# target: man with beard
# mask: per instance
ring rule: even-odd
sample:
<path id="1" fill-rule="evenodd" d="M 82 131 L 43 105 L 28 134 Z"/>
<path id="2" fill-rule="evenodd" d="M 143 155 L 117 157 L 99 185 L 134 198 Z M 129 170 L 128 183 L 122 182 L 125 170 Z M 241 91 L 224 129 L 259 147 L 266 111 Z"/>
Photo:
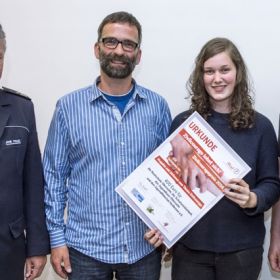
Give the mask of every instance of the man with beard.
<path id="1" fill-rule="evenodd" d="M 63 97 L 58 101 L 49 132 L 44 155 L 45 193 L 47 224 L 51 240 L 51 262 L 56 272 L 63 278 L 76 279 L 112 279 L 114 274 L 117 279 L 142 280 L 158 280 L 160 273 L 161 253 L 153 248 L 144 238 L 147 227 L 118 195 L 115 191 L 116 186 L 126 178 L 168 135 L 171 117 L 166 101 L 157 94 L 137 84 L 132 77 L 133 68 L 141 61 L 141 26 L 134 16 L 125 12 L 117 12 L 107 16 L 100 25 L 98 31 L 98 39 L 94 47 L 95 55 L 100 63 L 100 75 L 93 85 L 75 91 Z M 66 226 L 64 222 L 64 210 L 68 203 Z"/>

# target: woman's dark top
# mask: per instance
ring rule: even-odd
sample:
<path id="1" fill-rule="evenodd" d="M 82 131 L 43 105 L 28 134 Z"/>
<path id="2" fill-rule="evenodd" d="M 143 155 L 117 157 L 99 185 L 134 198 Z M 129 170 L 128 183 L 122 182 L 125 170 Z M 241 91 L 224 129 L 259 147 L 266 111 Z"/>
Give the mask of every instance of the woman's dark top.
<path id="1" fill-rule="evenodd" d="M 243 178 L 249 185 L 252 191 L 256 193 L 258 202 L 257 207 L 252 209 L 243 209 L 238 205 L 224 197 L 191 229 L 181 238 L 180 242 L 191 249 L 215 252 L 230 252 L 264 245 L 263 244 L 265 234 L 264 219 L 264 211 L 268 210 L 278 199 L 280 195 L 280 184 L 278 174 L 278 163 L 277 159 L 278 151 L 278 145 L 276 135 L 273 127 L 270 121 L 264 116 L 256 112 L 255 122 L 252 128 L 238 130 L 234 130 L 229 127 L 228 114 L 223 114 L 212 111 L 211 115 L 207 121 L 216 131 L 239 155 L 251 168 L 251 171 Z M 171 134 L 192 113 L 189 111 L 185 111 L 177 116 L 173 121 L 171 127 Z"/>

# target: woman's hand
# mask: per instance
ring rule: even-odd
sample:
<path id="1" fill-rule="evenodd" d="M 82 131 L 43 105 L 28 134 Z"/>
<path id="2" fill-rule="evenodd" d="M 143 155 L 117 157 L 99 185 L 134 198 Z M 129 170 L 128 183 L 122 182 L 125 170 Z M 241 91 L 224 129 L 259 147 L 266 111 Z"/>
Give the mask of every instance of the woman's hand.
<path id="1" fill-rule="evenodd" d="M 232 201 L 236 203 L 242 208 L 253 208 L 257 206 L 257 197 L 255 193 L 250 191 L 250 187 L 249 186 L 244 180 L 240 179 L 231 179 L 227 185 L 226 184 L 226 188 L 224 191 L 226 197 Z"/>

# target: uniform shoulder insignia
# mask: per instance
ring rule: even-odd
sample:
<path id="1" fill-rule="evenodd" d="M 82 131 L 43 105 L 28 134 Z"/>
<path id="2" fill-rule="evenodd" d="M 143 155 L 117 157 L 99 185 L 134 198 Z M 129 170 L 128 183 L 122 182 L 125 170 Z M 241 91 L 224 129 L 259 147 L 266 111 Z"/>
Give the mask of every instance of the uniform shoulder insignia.
<path id="1" fill-rule="evenodd" d="M 6 87 L 2 87 L 2 88 L 5 92 L 19 96 L 28 100 L 31 100 L 31 98 L 26 95 L 23 94 L 17 91 Z"/>

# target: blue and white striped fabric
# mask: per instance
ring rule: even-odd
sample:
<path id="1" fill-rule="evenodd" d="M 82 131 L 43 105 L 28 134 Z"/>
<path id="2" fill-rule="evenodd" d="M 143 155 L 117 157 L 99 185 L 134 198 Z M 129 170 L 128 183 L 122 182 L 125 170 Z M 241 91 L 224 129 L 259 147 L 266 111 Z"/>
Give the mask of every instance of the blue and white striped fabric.
<path id="1" fill-rule="evenodd" d="M 87 255 L 107 263 L 133 263 L 150 253 L 154 249 L 144 240 L 143 236 L 147 228 L 114 190 L 116 186 L 130 174 L 168 135 L 171 118 L 168 106 L 164 99 L 155 93 L 136 84 L 133 96 L 128 103 L 122 116 L 117 108 L 113 104 L 106 100 L 97 87 L 98 79 L 94 85 L 78 90 L 63 97 L 58 102 L 50 127 L 44 155 L 45 197 L 47 224 L 50 235 L 52 248 L 64 245 L 71 247 Z M 64 210 L 68 202 L 67 219 L 64 223 Z"/>

